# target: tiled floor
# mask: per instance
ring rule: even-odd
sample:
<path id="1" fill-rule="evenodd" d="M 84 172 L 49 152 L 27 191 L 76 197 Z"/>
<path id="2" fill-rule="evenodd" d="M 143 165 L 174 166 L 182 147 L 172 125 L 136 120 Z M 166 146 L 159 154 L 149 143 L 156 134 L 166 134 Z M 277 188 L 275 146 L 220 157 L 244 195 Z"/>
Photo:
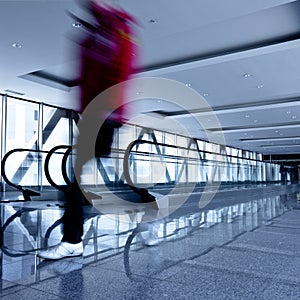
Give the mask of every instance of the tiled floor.
<path id="1" fill-rule="evenodd" d="M 62 259 L 54 262 L 42 260 L 36 256 L 36 249 L 58 243 L 61 237 L 60 218 L 64 210 L 54 201 L 11 202 L 1 205 L 1 220 L 4 233 L 4 242 L 1 253 L 1 284 L 0 291 L 1 299 L 164 299 L 300 299 L 300 205 L 297 201 L 298 185 L 282 186 L 250 187 L 242 189 L 220 190 L 205 208 L 199 209 L 199 196 L 196 192 L 178 209 L 159 222 L 159 246 L 150 247 L 144 246 L 143 241 L 147 235 L 147 231 L 137 234 L 131 244 L 127 241 L 144 214 L 141 206 L 119 207 L 116 214 L 100 212 L 91 207 L 86 207 L 86 216 L 84 240 L 85 249 L 83 257 Z"/>

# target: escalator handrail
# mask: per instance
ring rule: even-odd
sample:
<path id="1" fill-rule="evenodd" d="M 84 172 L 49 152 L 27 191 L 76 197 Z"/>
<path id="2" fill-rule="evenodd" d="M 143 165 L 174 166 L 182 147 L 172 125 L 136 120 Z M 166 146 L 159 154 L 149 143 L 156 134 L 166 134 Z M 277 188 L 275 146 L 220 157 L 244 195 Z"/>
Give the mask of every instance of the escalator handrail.
<path id="1" fill-rule="evenodd" d="M 138 139 L 131 142 L 126 149 L 124 154 L 123 165 L 123 170 L 125 179 L 127 183 L 133 190 L 137 189 L 134 184 L 129 173 L 130 166 L 129 163 L 129 157 L 132 150 L 136 145 L 141 144 L 148 144 L 157 146 L 168 147 L 176 149 L 180 149 L 184 150 L 193 151 L 199 153 L 199 150 L 186 147 L 162 143 L 154 142 L 146 140 Z"/>
<path id="2" fill-rule="evenodd" d="M 59 149 L 66 149 L 68 150 L 64 153 L 64 156 L 62 162 L 61 168 L 64 180 L 68 186 L 69 181 L 70 182 L 68 178 L 67 180 L 66 164 L 67 156 L 65 159 L 65 155 L 67 151 L 68 155 L 71 152 L 72 148 L 72 146 L 68 145 L 58 145 L 54 147 L 48 152 L 48 153 L 45 159 L 44 168 L 45 175 L 49 183 L 54 187 L 59 190 L 64 190 L 64 188 L 60 185 L 56 184 L 52 178 L 51 177 L 49 170 L 49 164 L 51 156 Z"/>
<path id="3" fill-rule="evenodd" d="M 67 185 L 72 185 L 72 182 L 69 177 L 67 173 L 67 160 L 69 156 L 73 149 L 71 145 L 66 151 L 63 157 L 62 162 L 62 175 Z"/>
<path id="4" fill-rule="evenodd" d="M 1 174 L 3 178 L 4 181 L 9 185 L 19 190 L 23 190 L 23 188 L 21 185 L 11 182 L 6 175 L 5 167 L 6 163 L 7 160 L 9 156 L 17 152 L 27 152 L 44 153 L 48 153 L 48 151 L 38 150 L 26 148 L 15 148 L 17 149 L 13 149 L 7 152 L 4 156 L 1 163 Z"/>

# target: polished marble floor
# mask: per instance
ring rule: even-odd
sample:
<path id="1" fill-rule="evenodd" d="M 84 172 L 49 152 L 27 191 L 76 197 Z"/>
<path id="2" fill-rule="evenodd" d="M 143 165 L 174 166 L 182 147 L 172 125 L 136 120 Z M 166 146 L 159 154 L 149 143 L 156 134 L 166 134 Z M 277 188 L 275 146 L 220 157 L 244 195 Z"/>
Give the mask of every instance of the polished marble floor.
<path id="1" fill-rule="evenodd" d="M 0 299 L 172 299 L 300 299 L 300 208 L 299 185 L 280 186 L 270 185 L 227 189 L 218 191 L 210 203 L 203 208 L 199 208 L 199 193 L 195 192 L 182 206 L 159 221 L 159 246 L 146 247 L 143 242 L 149 233 L 144 227 L 139 225 L 145 213 L 142 206 L 138 205 L 120 207 L 116 210 L 105 209 L 100 211 L 94 207 L 85 207 L 84 244 L 84 257 L 68 258 L 57 261 L 47 261 L 36 257 L 37 249 L 57 244 L 62 236 L 60 219 L 63 213 L 63 206 L 57 200 L 1 203 L 1 222 L 3 233 L 3 244 L 1 252 L 1 274 Z M 174 201 L 170 196 L 169 205 Z M 186 195 L 178 194 L 179 198 Z"/>

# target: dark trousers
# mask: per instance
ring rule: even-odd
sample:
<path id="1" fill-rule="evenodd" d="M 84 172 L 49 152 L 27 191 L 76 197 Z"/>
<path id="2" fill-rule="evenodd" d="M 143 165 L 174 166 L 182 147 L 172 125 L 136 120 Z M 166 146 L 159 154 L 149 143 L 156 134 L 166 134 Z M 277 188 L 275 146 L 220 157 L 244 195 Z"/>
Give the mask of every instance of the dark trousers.
<path id="1" fill-rule="evenodd" d="M 84 217 L 83 216 L 83 205 L 87 202 L 83 193 L 74 175 L 73 178 L 73 183 L 67 187 L 66 192 L 65 190 L 66 204 L 65 211 L 63 217 L 63 236 L 62 241 L 73 243 L 78 243 L 82 241 Z M 122 124 L 108 118 L 103 124 L 97 136 L 95 148 L 95 157 L 107 157 L 111 152 L 111 147 L 116 129 L 121 127 Z M 135 187 L 131 187 L 133 192 L 141 198 L 141 202 L 146 203 L 153 202 L 155 201 L 155 197 L 148 193 L 148 191 L 144 189 Z M 81 160 L 76 160 L 75 165 L 75 170 L 79 170 L 78 174 L 81 174 L 83 166 L 87 161 L 94 157 L 89 157 L 81 156 L 81 153 L 77 153 L 77 157 L 80 156 Z"/>
<path id="2" fill-rule="evenodd" d="M 81 242 L 83 233 L 83 224 L 84 220 L 83 215 L 83 205 L 87 202 L 83 193 L 75 176 L 76 175 L 72 175 L 72 184 L 67 186 L 65 193 L 66 202 L 64 215 L 62 220 L 63 222 L 63 236 L 62 241 L 73 243 L 77 243 Z M 106 119 L 101 127 L 97 136 L 95 147 L 95 157 L 101 157 L 108 156 L 111 151 L 111 146 L 113 141 L 114 135 L 116 129 L 122 126 L 122 124 L 108 118 Z M 77 153 L 77 157 L 81 158 L 76 160 L 74 169 L 78 171 L 77 175 L 82 173 L 82 169 L 85 163 L 93 158 L 82 153 Z M 79 141 L 81 139 L 80 132 L 78 139 Z"/>

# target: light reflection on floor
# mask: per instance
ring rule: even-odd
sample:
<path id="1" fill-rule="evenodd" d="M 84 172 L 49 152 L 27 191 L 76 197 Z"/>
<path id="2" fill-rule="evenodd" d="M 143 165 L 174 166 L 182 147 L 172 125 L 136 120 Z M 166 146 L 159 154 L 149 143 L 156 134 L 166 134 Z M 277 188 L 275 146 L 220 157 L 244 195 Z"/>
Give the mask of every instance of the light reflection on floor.
<path id="1" fill-rule="evenodd" d="M 43 268 L 51 264 L 38 258 L 34 250 L 49 245 L 56 245 L 60 240 L 62 235 L 60 224 L 54 224 L 59 219 L 64 211 L 54 204 L 49 207 L 39 204 L 31 203 L 28 207 L 24 204 L 21 208 L 16 204 L 7 204 L 2 206 L 2 223 L 4 227 L 4 245 L 1 257 L 2 275 L 3 280 L 13 282 L 37 282 L 53 276 L 58 272 L 69 272 L 73 269 L 75 270 L 93 262 L 101 262 L 123 253 L 125 244 L 132 231 L 144 215 L 142 211 L 131 211 L 126 214 L 116 216 L 95 214 L 86 220 L 84 228 L 85 233 L 83 239 L 85 245 L 83 258 L 76 258 L 64 260 L 56 264 L 52 263 L 52 268 Z M 268 223 L 272 219 L 280 215 L 288 209 L 279 196 L 256 200 L 216 209 L 200 211 L 173 219 L 166 219 L 160 222 L 159 235 L 160 242 L 158 259 L 162 259 L 166 253 L 172 253 L 170 247 L 176 247 L 176 242 L 187 240 L 193 235 L 198 237 L 190 241 L 190 245 L 198 244 L 198 254 L 216 245 L 221 245 L 230 241 L 243 232 L 252 230 L 257 227 Z M 143 246 L 141 241 L 148 232 L 143 232 L 133 240 L 130 249 L 133 258 L 134 253 L 139 253 L 144 249 L 143 255 L 150 255 L 149 259 L 153 259 L 152 250 Z M 189 257 L 189 251 L 181 251 L 172 257 L 172 264 Z M 2 289 L 9 288 L 9 284 L 6 282 L 2 284 Z"/>

